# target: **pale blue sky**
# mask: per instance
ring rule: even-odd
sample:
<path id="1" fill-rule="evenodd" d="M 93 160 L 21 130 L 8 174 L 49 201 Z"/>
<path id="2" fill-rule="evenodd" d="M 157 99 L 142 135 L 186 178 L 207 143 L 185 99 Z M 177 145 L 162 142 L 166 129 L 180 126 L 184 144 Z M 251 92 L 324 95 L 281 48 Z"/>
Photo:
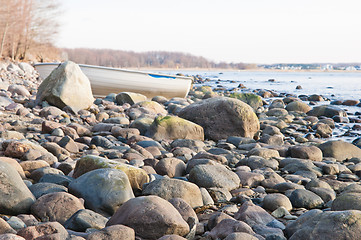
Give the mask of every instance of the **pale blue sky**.
<path id="1" fill-rule="evenodd" d="M 76 47 L 107 48 L 136 51 L 146 51 L 159 50 L 184 52 L 206 57 L 208 59 L 218 61 L 255 63 L 301 62 L 361 62 L 361 1 L 357 0 L 260 0 L 184 0 L 180 1 L 162 0 L 62 0 L 64 12 L 60 19 L 62 24 L 59 35 L 58 46 L 71 48 Z"/>

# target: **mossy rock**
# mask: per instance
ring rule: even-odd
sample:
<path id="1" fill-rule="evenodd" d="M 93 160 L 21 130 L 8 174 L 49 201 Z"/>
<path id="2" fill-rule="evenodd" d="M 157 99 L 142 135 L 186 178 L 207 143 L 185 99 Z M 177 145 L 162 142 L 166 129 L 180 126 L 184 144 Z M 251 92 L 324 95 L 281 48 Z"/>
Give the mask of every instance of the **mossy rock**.
<path id="1" fill-rule="evenodd" d="M 93 155 L 87 155 L 77 160 L 76 165 L 74 169 L 73 177 L 76 178 L 88 172 L 96 169 L 105 168 L 109 168 L 122 170 L 128 177 L 133 190 L 141 190 L 144 183 L 148 183 L 149 179 L 148 175 L 143 169 L 119 162 L 114 160 L 110 160 L 105 158 Z"/>
<path id="2" fill-rule="evenodd" d="M 286 106 L 286 110 L 289 111 L 296 111 L 305 113 L 309 112 L 312 108 L 310 106 L 303 102 L 299 101 L 295 101 L 290 103 Z"/>
<path id="3" fill-rule="evenodd" d="M 251 93 L 245 93 L 233 92 L 235 93 L 231 93 L 230 96 L 231 98 L 235 98 L 240 100 L 246 103 L 251 106 L 254 110 L 256 110 L 260 107 L 263 106 L 262 98 L 259 96 L 255 94 Z"/>
<path id="4" fill-rule="evenodd" d="M 153 118 L 143 117 L 135 119 L 132 123 L 131 123 L 129 127 L 131 128 L 135 128 L 139 130 L 141 135 L 144 135 L 146 133 L 153 122 L 154 120 Z"/>
<path id="5" fill-rule="evenodd" d="M 157 114 L 167 114 L 167 112 L 162 105 L 157 102 L 153 101 L 142 101 L 133 105 L 132 108 L 135 108 L 140 107 L 145 108 L 151 111 L 152 113 Z"/>
<path id="6" fill-rule="evenodd" d="M 201 86 L 201 87 L 197 89 L 199 91 L 205 94 L 208 93 L 209 93 L 213 92 L 212 87 L 208 86 Z"/>
<path id="7" fill-rule="evenodd" d="M 146 96 L 138 93 L 128 92 L 122 92 L 116 95 L 116 103 L 120 105 L 127 103 L 128 103 L 131 105 L 135 104 L 136 103 L 146 100 L 147 98 Z"/>
<path id="8" fill-rule="evenodd" d="M 156 140 L 168 139 L 172 140 L 179 139 L 183 139 L 204 140 L 204 132 L 203 127 L 190 121 L 184 119 L 176 116 L 167 116 L 163 117 L 159 115 L 153 122 L 148 131 L 146 135 Z"/>

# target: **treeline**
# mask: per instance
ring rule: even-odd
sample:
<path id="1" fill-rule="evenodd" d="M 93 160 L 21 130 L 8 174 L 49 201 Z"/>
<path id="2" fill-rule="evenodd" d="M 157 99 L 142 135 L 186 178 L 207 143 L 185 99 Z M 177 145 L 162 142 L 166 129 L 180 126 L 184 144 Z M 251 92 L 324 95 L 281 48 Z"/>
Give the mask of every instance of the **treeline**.
<path id="1" fill-rule="evenodd" d="M 60 52 L 52 44 L 56 35 L 58 27 L 59 26 L 56 18 L 60 11 L 60 4 L 59 0 L 0 0 L 0 59 L 5 58 L 9 58 L 15 61 L 21 60 L 44 61 L 58 58 Z"/>
<path id="2" fill-rule="evenodd" d="M 64 58 L 80 64 L 97 65 L 110 67 L 125 68 L 138 68 L 142 67 L 163 68 L 206 68 L 239 69 L 244 69 L 255 68 L 257 65 L 241 63 L 224 63 L 226 62 L 217 63 L 210 61 L 203 57 L 193 55 L 179 52 L 154 51 L 144 52 L 138 52 L 107 49 L 98 49 L 82 48 L 68 49 L 62 49 Z"/>

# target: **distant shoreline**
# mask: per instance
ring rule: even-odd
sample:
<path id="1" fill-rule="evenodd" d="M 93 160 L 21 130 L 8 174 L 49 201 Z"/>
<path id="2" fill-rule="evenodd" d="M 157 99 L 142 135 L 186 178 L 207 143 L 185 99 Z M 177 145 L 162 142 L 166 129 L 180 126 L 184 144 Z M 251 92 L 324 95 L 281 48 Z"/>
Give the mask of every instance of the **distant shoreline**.
<path id="1" fill-rule="evenodd" d="M 141 71 L 192 71 L 197 72 L 197 71 L 218 72 L 236 72 L 234 71 L 241 72 L 319 72 L 328 73 L 326 72 L 335 73 L 360 73 L 361 75 L 361 70 L 330 70 L 312 69 L 308 70 L 304 69 L 296 70 L 292 69 L 294 70 L 268 69 L 235 69 L 203 68 L 159 68 L 145 67 L 142 67 L 138 68 L 125 68 L 125 69 Z"/>

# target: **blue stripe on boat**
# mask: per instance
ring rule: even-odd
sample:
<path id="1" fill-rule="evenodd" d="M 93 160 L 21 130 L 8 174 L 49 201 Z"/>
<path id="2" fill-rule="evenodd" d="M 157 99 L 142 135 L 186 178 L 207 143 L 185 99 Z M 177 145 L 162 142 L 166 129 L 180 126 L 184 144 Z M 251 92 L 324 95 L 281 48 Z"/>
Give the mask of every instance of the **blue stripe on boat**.
<path id="1" fill-rule="evenodd" d="M 168 76 L 161 75 L 151 74 L 147 74 L 151 77 L 156 78 L 163 78 L 176 79 L 176 77 Z"/>

